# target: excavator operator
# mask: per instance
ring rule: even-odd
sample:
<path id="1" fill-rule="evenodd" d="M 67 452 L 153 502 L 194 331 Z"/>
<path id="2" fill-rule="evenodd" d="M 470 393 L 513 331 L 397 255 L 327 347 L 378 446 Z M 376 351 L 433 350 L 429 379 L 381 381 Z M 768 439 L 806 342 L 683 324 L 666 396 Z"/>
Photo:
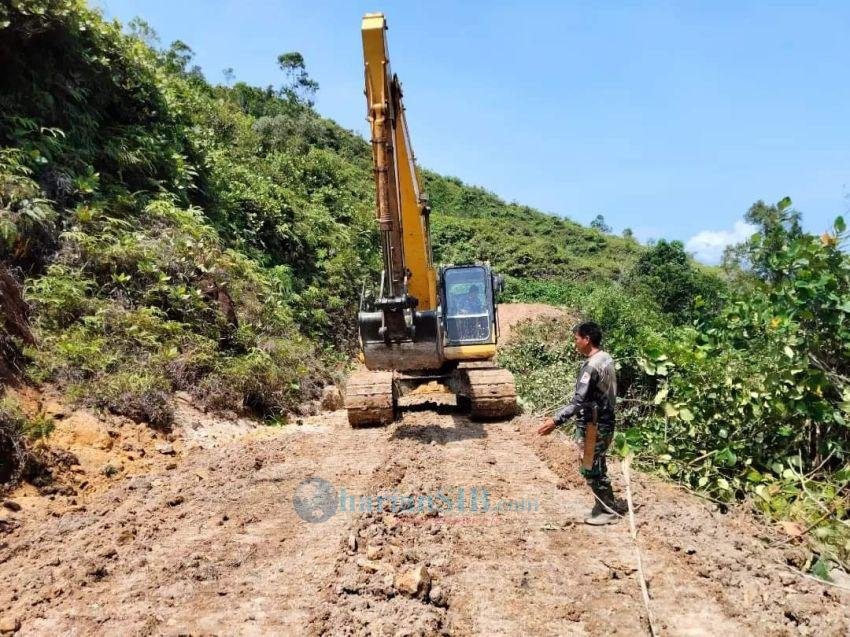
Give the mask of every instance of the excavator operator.
<path id="1" fill-rule="evenodd" d="M 478 314 L 485 311 L 484 301 L 481 292 L 481 287 L 477 284 L 472 284 L 468 289 L 465 295 L 461 297 L 458 304 L 460 312 L 466 314 Z"/>

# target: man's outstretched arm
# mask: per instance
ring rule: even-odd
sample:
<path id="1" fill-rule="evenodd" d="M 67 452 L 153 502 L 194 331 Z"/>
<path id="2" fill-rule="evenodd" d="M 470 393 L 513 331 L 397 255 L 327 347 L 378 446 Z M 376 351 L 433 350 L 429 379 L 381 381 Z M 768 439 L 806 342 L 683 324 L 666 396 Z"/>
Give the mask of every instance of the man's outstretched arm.
<path id="1" fill-rule="evenodd" d="M 588 399 L 593 381 L 591 372 L 587 369 L 583 368 L 577 381 L 574 394 L 571 400 L 556 412 L 553 418 L 549 418 L 545 420 L 543 425 L 538 429 L 538 434 L 543 435 L 547 435 L 553 431 L 555 427 L 565 422 L 576 413 L 576 412 Z"/>

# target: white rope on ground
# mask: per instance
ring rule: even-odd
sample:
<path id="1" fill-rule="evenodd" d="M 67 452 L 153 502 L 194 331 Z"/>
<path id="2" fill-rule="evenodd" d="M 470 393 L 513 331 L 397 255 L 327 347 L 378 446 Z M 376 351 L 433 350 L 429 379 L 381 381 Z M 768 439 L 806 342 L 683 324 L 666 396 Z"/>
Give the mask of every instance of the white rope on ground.
<path id="1" fill-rule="evenodd" d="M 625 484 L 626 496 L 628 507 L 628 517 L 631 537 L 634 545 L 637 565 L 637 572 L 642 594 L 643 602 L 646 610 L 650 635 L 654 637 L 658 634 L 655 626 L 654 617 L 650 605 L 650 600 L 646 580 L 643 569 L 641 553 L 637 540 L 637 533 L 634 516 L 634 509 L 631 490 L 630 471 L 630 466 L 632 457 L 630 453 L 620 462 Z"/>

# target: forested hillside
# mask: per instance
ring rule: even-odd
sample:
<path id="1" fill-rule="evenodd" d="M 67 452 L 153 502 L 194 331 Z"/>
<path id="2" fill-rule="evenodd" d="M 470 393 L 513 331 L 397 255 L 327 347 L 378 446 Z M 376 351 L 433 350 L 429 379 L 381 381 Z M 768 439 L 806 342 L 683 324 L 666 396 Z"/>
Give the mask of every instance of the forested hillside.
<path id="1" fill-rule="evenodd" d="M 164 47 L 141 20 L 122 28 L 76 0 L 18 0 L 0 3 L 0 287 L 3 295 L 0 374 L 33 383 L 54 383 L 80 402 L 164 427 L 173 419 L 169 393 L 187 390 L 201 405 L 277 418 L 296 408 L 341 374 L 350 355 L 362 281 L 375 278 L 378 264 L 369 142 L 318 114 L 311 102 L 318 88 L 297 52 L 281 54 L 279 85 L 213 84 L 192 62 L 192 50 L 180 41 Z M 850 550 L 847 509 L 850 385 L 850 276 L 843 219 L 821 237 L 803 233 L 789 200 L 752 206 L 747 218 L 760 228 L 753 239 L 729 253 L 724 274 L 695 266 L 679 242 L 661 241 L 649 247 L 500 199 L 483 189 L 425 170 L 422 175 L 431 201 L 434 254 L 440 263 L 486 260 L 508 276 L 508 298 L 563 304 L 601 323 L 621 367 L 624 425 L 617 441 L 622 452 L 719 501 L 750 499 L 770 516 L 798 520 L 801 534 L 815 529 L 819 555 L 841 560 Z M 502 358 L 515 373 L 528 410 L 540 414 L 569 392 L 575 360 L 568 326 L 555 322 L 526 329 Z M 12 430 L 42 436 L 50 426 L 24 420 L 14 404 L 0 403 L 0 456 Z"/>
<path id="2" fill-rule="evenodd" d="M 488 260 L 508 277 L 567 282 L 582 282 L 616 280 L 627 272 L 643 249 L 636 241 L 605 234 L 596 229 L 584 227 L 567 219 L 555 217 L 515 203 L 507 204 L 486 190 L 465 185 L 459 179 L 442 177 L 425 171 L 425 186 L 435 213 L 432 218 L 435 258 L 444 263 L 462 263 L 471 260 Z"/>
<path id="3" fill-rule="evenodd" d="M 81 3 L 69 0 L 30 0 L 2 5 L 0 108 L 3 265 L 25 281 L 36 345 L 28 347 L 26 372 L 32 380 L 61 382 L 82 399 L 156 422 L 168 422 L 167 391 L 188 388 L 210 405 L 275 413 L 294 407 L 327 379 L 353 337 L 355 307 L 362 281 L 375 276 L 377 265 L 370 149 L 365 140 L 317 114 L 310 102 L 316 87 L 298 53 L 280 55 L 280 86 L 212 85 L 192 63 L 192 50 L 180 41 L 159 49 L 152 30 L 139 20 L 125 32 Z M 633 260 L 639 245 L 499 199 L 486 191 L 428 172 L 425 180 L 432 199 L 436 258 L 445 261 L 490 260 L 494 266 L 513 276 L 563 276 L 576 280 L 611 277 Z"/>

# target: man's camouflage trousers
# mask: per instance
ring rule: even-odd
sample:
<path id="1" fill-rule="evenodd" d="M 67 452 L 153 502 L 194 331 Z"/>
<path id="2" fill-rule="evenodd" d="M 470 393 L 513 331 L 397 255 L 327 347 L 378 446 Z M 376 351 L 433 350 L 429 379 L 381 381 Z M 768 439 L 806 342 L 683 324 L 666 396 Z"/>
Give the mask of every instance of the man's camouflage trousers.
<path id="1" fill-rule="evenodd" d="M 581 472 L 597 499 L 601 501 L 605 506 L 614 508 L 614 498 L 610 480 L 607 473 L 607 451 L 613 439 L 615 427 L 614 423 L 607 423 L 599 422 L 597 426 L 597 433 L 593 453 L 592 463 L 589 469 L 581 466 Z M 578 423 L 576 430 L 576 439 L 580 452 L 584 451 L 585 439 L 589 423 Z"/>

